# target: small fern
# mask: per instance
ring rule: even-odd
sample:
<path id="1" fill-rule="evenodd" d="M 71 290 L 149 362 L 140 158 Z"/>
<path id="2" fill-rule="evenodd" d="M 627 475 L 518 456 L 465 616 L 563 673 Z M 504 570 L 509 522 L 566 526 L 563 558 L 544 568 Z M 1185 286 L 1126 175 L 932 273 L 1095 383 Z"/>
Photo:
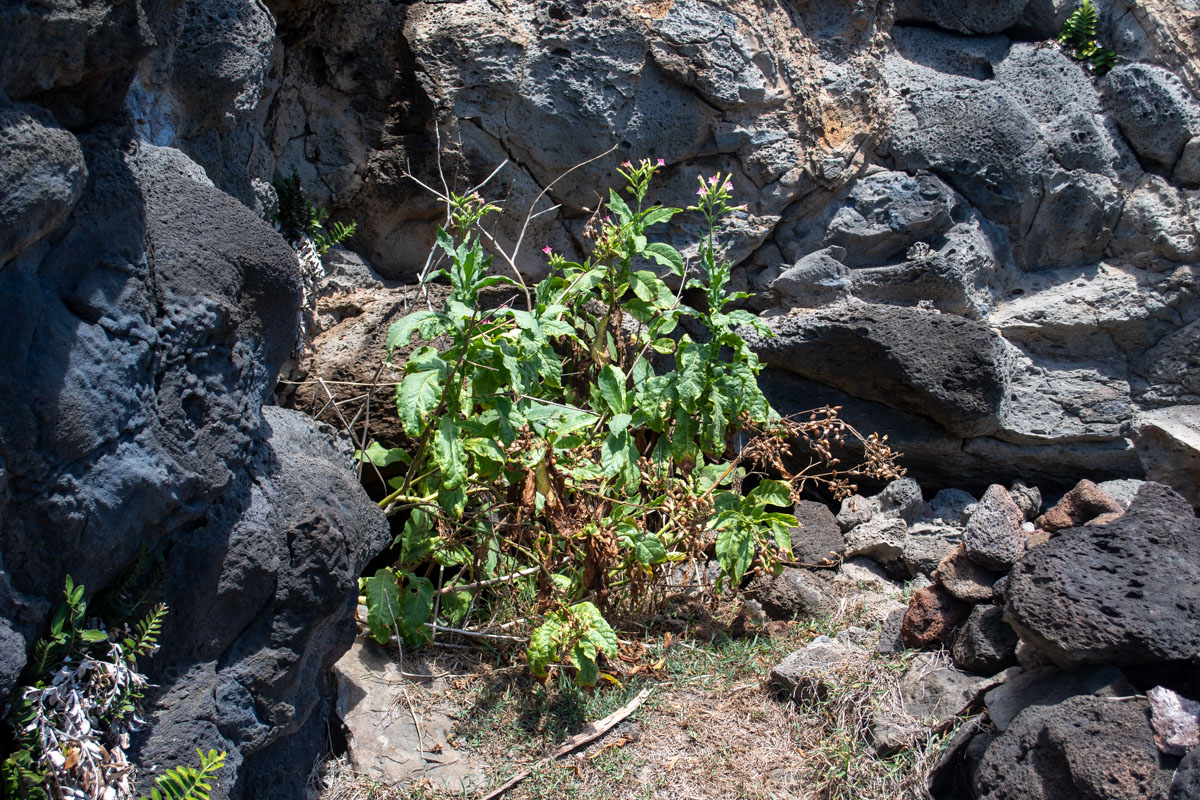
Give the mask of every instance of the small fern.
<path id="1" fill-rule="evenodd" d="M 226 753 L 210 750 L 206 753 L 198 749 L 197 753 L 200 759 L 200 769 L 190 766 L 179 767 L 169 770 L 157 778 L 149 800 L 208 800 L 211 792 L 211 781 L 224 764 Z"/>
<path id="2" fill-rule="evenodd" d="M 93 614 L 113 624 L 132 618 L 160 592 L 166 576 L 166 559 L 160 554 L 154 554 L 144 542 L 136 561 L 119 576 L 117 580 L 96 595 L 92 603 Z"/>
<path id="3" fill-rule="evenodd" d="M 1068 17 L 1058 38 L 1059 42 L 1065 46 L 1076 60 L 1087 61 L 1093 74 L 1100 76 L 1111 70 L 1116 60 L 1115 51 L 1100 47 L 1096 40 L 1097 14 L 1090 0 L 1083 0 L 1082 5 Z"/>
<path id="4" fill-rule="evenodd" d="M 304 192 L 298 175 L 294 170 L 288 178 L 276 178 L 273 183 L 278 199 L 278 210 L 272 217 L 281 233 L 293 244 L 304 237 L 311 239 L 319 255 L 323 255 L 333 246 L 354 235 L 356 228 L 356 222 L 345 224 L 335 221 L 328 229 L 325 225 L 329 211 L 314 205 Z"/>
<path id="5" fill-rule="evenodd" d="M 157 648 L 157 637 L 161 631 L 162 624 L 168 612 L 166 605 L 161 603 L 152 609 L 135 627 L 132 636 L 124 639 L 123 644 L 126 658 L 135 665 L 138 657 L 152 654 Z"/>

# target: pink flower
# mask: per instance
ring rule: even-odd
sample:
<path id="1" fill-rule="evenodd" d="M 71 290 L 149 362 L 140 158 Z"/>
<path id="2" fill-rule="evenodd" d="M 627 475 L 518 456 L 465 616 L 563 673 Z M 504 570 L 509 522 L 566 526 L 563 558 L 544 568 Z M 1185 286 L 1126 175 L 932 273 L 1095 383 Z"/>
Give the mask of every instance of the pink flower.
<path id="1" fill-rule="evenodd" d="M 697 196 L 703 196 L 706 194 L 706 190 L 703 186 L 697 190 Z"/>
<path id="2" fill-rule="evenodd" d="M 663 158 L 658 158 L 657 161 L 656 166 L 660 167 L 664 167 L 665 166 L 665 162 Z"/>
<path id="3" fill-rule="evenodd" d="M 552 251 L 552 248 L 548 245 L 542 249 L 542 252 L 546 254 L 546 255 L 550 255 Z"/>
<path id="4" fill-rule="evenodd" d="M 622 169 L 623 168 L 628 169 L 632 168 L 632 165 L 630 161 L 626 161 L 621 164 Z"/>
<path id="5" fill-rule="evenodd" d="M 732 192 L 733 190 L 733 185 L 731 182 L 727 182 L 724 187 L 725 192 Z"/>
<path id="6" fill-rule="evenodd" d="M 719 175 L 714 175 L 708 179 L 709 185 L 715 186 L 718 182 L 720 177 Z"/>

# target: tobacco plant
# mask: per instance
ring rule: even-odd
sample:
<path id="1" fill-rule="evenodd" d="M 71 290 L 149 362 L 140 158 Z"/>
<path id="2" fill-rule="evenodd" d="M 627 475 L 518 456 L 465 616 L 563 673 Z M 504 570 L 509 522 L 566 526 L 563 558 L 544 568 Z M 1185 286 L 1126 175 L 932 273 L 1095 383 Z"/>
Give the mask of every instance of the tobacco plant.
<path id="1" fill-rule="evenodd" d="M 391 326 L 386 341 L 389 360 L 416 337 L 422 344 L 408 355 L 396 391 L 397 412 L 411 446 L 388 449 L 375 443 L 362 454 L 379 466 L 401 466 L 381 504 L 389 514 L 408 514 L 395 546 L 396 563 L 363 580 L 369 630 L 382 643 L 394 632 L 412 645 L 425 641 L 435 626 L 463 624 L 485 589 L 511 585 L 523 614 L 541 618 L 527 653 L 532 672 L 542 678 L 554 662 L 570 663 L 584 686 L 596 682 L 599 654 L 614 656 L 618 642 L 606 617 L 638 607 L 666 572 L 713 546 L 729 586 L 736 588 L 751 568 L 773 569 L 790 557 L 791 506 L 805 480 L 822 480 L 845 492 L 850 474 L 895 475 L 892 452 L 876 437 L 867 440 L 868 465 L 843 472 L 788 471 L 789 440 L 804 439 L 830 463 L 832 441 L 851 430 L 829 409 L 804 424 L 780 418 L 758 387 L 759 360 L 736 330 L 743 326 L 771 335 L 753 314 L 730 306 L 747 295 L 729 291 L 730 264 L 721 257 L 720 219 L 733 212 L 731 176 L 700 178 L 694 210 L 702 220 L 696 265 L 689 271 L 679 250 L 649 237 L 683 210 L 645 203 L 650 183 L 663 162 L 621 165 L 625 196 L 611 189 L 605 208 L 587 227 L 592 253 L 580 264 L 545 248 L 552 274 L 537 285 L 526 308 L 481 305 L 481 292 L 517 284 L 494 273 L 480 234 L 484 218 L 498 210 L 477 195 L 449 197 L 448 227 L 436 235 L 445 266 L 427 279 L 447 279 L 451 291 L 442 309 L 420 309 Z M 680 302 L 688 288 L 704 297 L 698 309 Z M 444 578 L 435 588 L 428 565 Z M 748 494 L 741 490 L 746 479 L 758 481 Z M 747 469 L 767 467 L 777 479 Z"/>

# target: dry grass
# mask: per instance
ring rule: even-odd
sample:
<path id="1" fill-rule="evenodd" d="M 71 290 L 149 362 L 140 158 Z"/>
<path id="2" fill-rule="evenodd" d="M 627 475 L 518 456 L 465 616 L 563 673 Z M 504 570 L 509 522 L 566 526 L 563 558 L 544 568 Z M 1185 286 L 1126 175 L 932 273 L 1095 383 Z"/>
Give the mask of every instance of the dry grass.
<path id="1" fill-rule="evenodd" d="M 837 622 L 772 624 L 772 636 L 729 637 L 719 619 L 700 626 L 718 632 L 705 640 L 649 628 L 612 671 L 621 677 L 620 685 L 605 684 L 591 694 L 576 688 L 564 674 L 540 686 L 519 666 L 496 666 L 504 660 L 464 651 L 425 651 L 420 671 L 464 676 L 409 688 L 412 703 L 451 701 L 459 710 L 459 743 L 495 766 L 489 777 L 493 787 L 546 754 L 589 721 L 604 717 L 649 684 L 655 688 L 649 700 L 625 723 L 587 747 L 537 771 L 505 796 L 511 800 L 774 800 L 791 797 L 818 800 L 893 800 L 925 797 L 924 787 L 946 738 L 916 724 L 907 731 L 909 745 L 887 759 L 876 756 L 868 736 L 872 710 L 895 702 L 903 659 L 864 656 L 849 660 L 824 677 L 821 696 L 787 698 L 769 684 L 769 669 L 818 634 L 838 629 Z M 440 800 L 481 797 L 487 790 L 469 794 L 449 792 L 428 786 L 386 787 L 356 775 L 342 759 L 326 765 L 323 791 L 313 793 L 315 800 Z"/>

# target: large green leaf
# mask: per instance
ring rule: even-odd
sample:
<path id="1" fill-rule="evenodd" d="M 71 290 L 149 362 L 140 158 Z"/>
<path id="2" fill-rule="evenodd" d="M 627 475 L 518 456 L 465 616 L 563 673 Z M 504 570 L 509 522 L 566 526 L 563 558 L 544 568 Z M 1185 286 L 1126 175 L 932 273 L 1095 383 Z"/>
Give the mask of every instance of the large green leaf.
<path id="1" fill-rule="evenodd" d="M 382 644 L 386 644 L 393 631 L 398 631 L 402 615 L 399 586 L 395 574 L 389 569 L 380 569 L 374 576 L 364 580 L 364 591 L 368 612 L 366 621 L 372 637 Z"/>
<path id="2" fill-rule="evenodd" d="M 534 676 L 543 680 L 548 675 L 548 666 L 558 658 L 559 642 L 562 636 L 565 620 L 559 613 L 555 612 L 548 615 L 542 625 L 533 631 L 527 651 L 527 658 L 530 669 Z"/>
<path id="3" fill-rule="evenodd" d="M 408 519 L 405 524 L 399 537 L 401 549 L 399 559 L 401 564 L 417 564 L 426 558 L 437 547 L 437 534 L 427 511 L 419 507 L 412 510 Z"/>
<path id="4" fill-rule="evenodd" d="M 719 530 L 716 546 L 716 553 L 718 561 L 731 580 L 731 589 L 736 589 L 750 565 L 754 555 L 754 530 L 738 521 L 731 520 L 728 525 Z"/>
<path id="5" fill-rule="evenodd" d="M 443 417 L 439 423 L 437 431 L 433 439 L 433 459 L 441 471 L 441 486 L 448 490 L 457 488 L 465 482 L 468 473 L 466 453 L 459 427 L 454 417 L 448 415 Z"/>
<path id="6" fill-rule="evenodd" d="M 404 639 L 412 646 L 428 640 L 428 635 L 424 626 L 430 619 L 433 608 L 434 587 L 429 579 L 404 572 L 405 582 L 401 598 L 400 632 Z"/>
<path id="7" fill-rule="evenodd" d="M 619 224 L 623 226 L 628 224 L 632 219 L 632 213 L 623 199 L 619 196 L 615 190 L 610 189 L 608 206 L 613 212 L 617 216 Z"/>
<path id="8" fill-rule="evenodd" d="M 410 342 L 413 333 L 419 330 L 423 339 L 431 339 L 443 332 L 445 319 L 443 314 L 427 309 L 423 309 L 407 315 L 391 325 L 386 338 L 385 345 L 389 360 L 393 351 L 397 347 L 406 347 Z"/>
<path id="9" fill-rule="evenodd" d="M 748 495 L 751 502 L 761 506 L 770 505 L 792 507 L 790 486 L 782 481 L 768 479 L 763 481 Z"/>
<path id="10" fill-rule="evenodd" d="M 648 256 L 662 266 L 668 267 L 673 274 L 682 277 L 685 273 L 683 257 L 678 250 L 668 244 L 655 242 L 647 244 L 643 251 L 643 255 Z"/>
<path id="11" fill-rule="evenodd" d="M 441 372 L 436 370 L 427 370 L 406 375 L 397 387 L 396 394 L 396 407 L 405 432 L 414 437 L 420 436 L 424 429 L 424 418 L 437 407 L 441 400 L 443 392 L 443 380 Z"/>
<path id="12" fill-rule="evenodd" d="M 612 364 L 607 364 L 602 369 L 597 379 L 597 386 L 601 396 L 611 413 L 615 414 L 627 412 L 629 408 L 629 402 L 626 391 L 626 376 L 620 368 Z"/>
<path id="13" fill-rule="evenodd" d="M 633 525 L 623 524 L 617 527 L 621 542 L 629 551 L 635 562 L 648 566 L 665 562 L 668 554 L 665 546 L 655 533 L 642 530 Z"/>

